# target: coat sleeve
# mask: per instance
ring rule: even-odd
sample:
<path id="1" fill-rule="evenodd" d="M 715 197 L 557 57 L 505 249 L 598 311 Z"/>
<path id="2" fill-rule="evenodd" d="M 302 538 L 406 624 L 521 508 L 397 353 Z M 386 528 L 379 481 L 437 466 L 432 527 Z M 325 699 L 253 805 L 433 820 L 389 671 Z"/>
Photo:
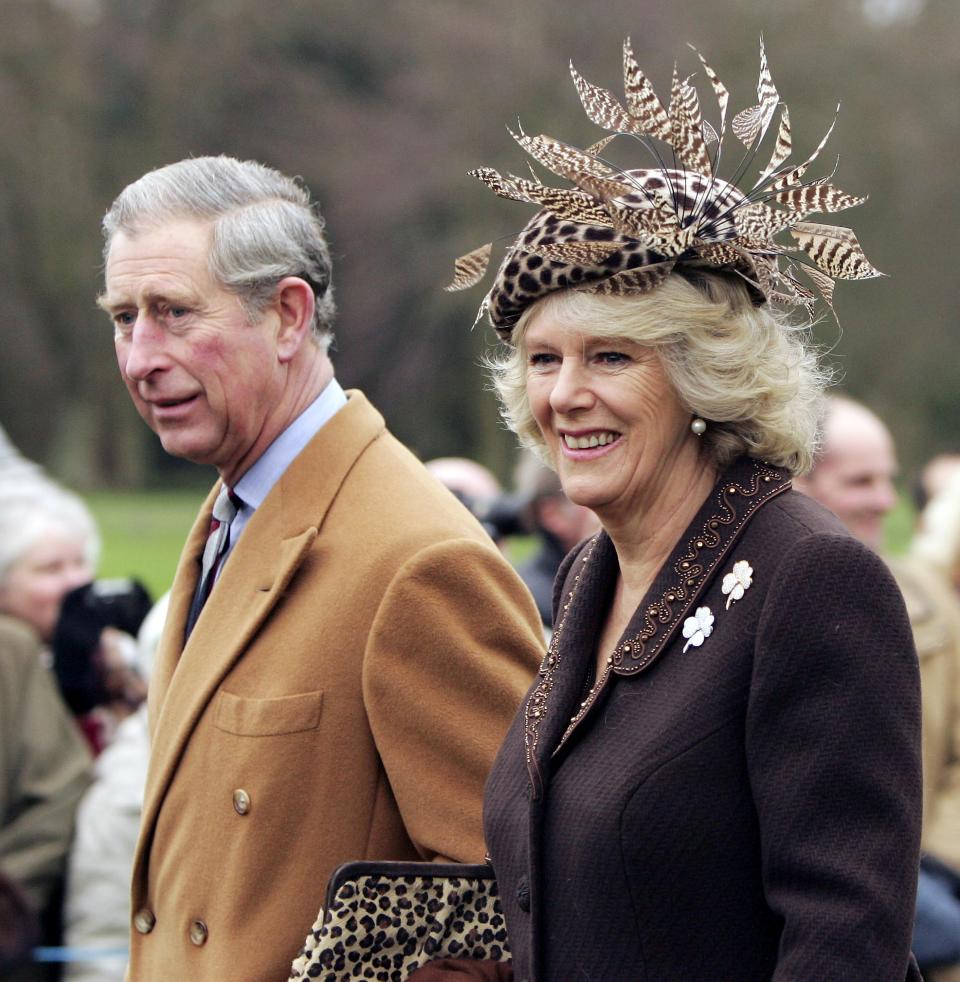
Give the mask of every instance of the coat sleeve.
<path id="1" fill-rule="evenodd" d="M 78 801 L 89 780 L 89 753 L 52 680 L 37 651 L 15 652 L 8 650 L 2 653 L 8 670 L 14 657 L 17 661 L 17 688 L 12 704 L 5 693 L 4 705 L 12 708 L 12 718 L 4 721 L 4 739 L 12 741 L 12 772 L 4 778 L 9 781 L 6 812 L 0 816 L 0 868 L 17 882 L 37 909 L 42 907 L 64 872 Z M 11 685 L 12 672 L 0 672 L 0 684 Z"/>
<path id="2" fill-rule="evenodd" d="M 956 869 L 960 869 L 960 607 L 950 585 L 936 581 L 936 593 L 931 590 L 922 598 L 935 613 L 930 623 L 913 623 L 912 627 L 920 661 L 921 689 L 923 700 L 925 737 L 939 751 L 924 774 L 925 802 L 923 848 Z"/>
<path id="3" fill-rule="evenodd" d="M 482 799 L 486 778 L 502 740 L 543 656 L 542 629 L 534 602 L 518 577 L 494 548 L 472 540 L 450 540 L 423 549 L 400 569 L 387 590 L 371 632 L 363 669 L 363 691 L 372 730 L 390 787 L 412 841 L 423 858 L 481 863 L 485 854 L 482 830 Z"/>
<path id="4" fill-rule="evenodd" d="M 767 902 L 784 920 L 775 980 L 904 979 L 908 964 L 918 864 L 921 814 L 920 707 L 918 667 L 910 629 L 900 592 L 883 562 L 858 542 L 838 534 L 817 534 L 798 541 L 784 557 L 760 618 L 746 732 L 749 773 L 760 825 L 763 872 Z"/>

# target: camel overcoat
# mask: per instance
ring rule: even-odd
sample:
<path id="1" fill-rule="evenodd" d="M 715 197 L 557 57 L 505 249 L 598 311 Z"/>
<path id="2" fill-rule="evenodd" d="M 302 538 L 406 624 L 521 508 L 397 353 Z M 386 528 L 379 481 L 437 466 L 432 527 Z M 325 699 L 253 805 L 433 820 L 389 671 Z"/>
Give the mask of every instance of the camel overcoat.
<path id="1" fill-rule="evenodd" d="M 483 860 L 481 806 L 484 781 L 499 744 L 543 654 L 539 618 L 528 592 L 476 521 L 386 430 L 382 418 L 359 392 L 350 392 L 347 404 L 315 435 L 255 512 L 229 557 L 185 647 L 182 639 L 217 486 L 212 490 L 186 543 L 173 586 L 168 621 L 158 650 L 149 695 L 153 746 L 133 881 L 133 922 L 130 973 L 134 982 L 283 982 L 317 914 L 331 870 L 342 861 L 365 858 Z"/>
<path id="2" fill-rule="evenodd" d="M 488 784 L 485 827 L 504 907 L 517 980 L 556 982 L 578 979 L 639 982 L 790 982 L 919 979 L 909 952 L 916 886 L 921 814 L 919 670 L 903 601 L 886 566 L 815 502 L 791 490 L 787 473 L 743 458 L 723 476 L 659 573 L 611 656 L 611 668 L 594 690 L 587 681 L 598 635 L 617 577 L 616 553 L 605 532 L 590 540 L 560 571 L 556 631 L 539 676 L 499 755 Z"/>

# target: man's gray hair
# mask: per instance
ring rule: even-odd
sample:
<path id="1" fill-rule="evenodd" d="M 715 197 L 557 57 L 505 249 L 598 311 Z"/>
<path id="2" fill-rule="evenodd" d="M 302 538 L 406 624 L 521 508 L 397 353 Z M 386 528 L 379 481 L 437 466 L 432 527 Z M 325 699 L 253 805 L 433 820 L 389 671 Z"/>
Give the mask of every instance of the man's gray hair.
<path id="1" fill-rule="evenodd" d="M 312 286 L 316 304 L 312 330 L 315 340 L 325 349 L 330 346 L 335 309 L 331 279 L 331 260 L 324 232 L 324 221 L 303 184 L 259 163 L 222 156 L 191 158 L 153 170 L 125 188 L 110 207 L 103 220 L 105 261 L 116 232 L 131 235 L 173 219 L 193 219 L 212 222 L 212 238 L 209 259 L 210 274 L 227 290 L 237 295 L 250 317 L 260 315 L 273 299 L 277 283 L 285 276 L 299 276 Z"/>

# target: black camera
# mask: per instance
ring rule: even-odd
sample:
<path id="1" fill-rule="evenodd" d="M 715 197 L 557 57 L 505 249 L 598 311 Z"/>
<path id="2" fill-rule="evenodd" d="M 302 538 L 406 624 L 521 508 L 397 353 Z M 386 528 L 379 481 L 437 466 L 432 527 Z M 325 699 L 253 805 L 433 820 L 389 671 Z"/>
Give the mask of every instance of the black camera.
<path id="1" fill-rule="evenodd" d="M 111 627 L 135 637 L 152 604 L 144 585 L 134 579 L 107 579 L 94 581 L 68 593 L 64 599 L 52 644 L 55 674 L 64 700 L 75 714 L 83 714 L 107 700 L 104 684 L 102 667 L 95 658 L 103 629 Z"/>

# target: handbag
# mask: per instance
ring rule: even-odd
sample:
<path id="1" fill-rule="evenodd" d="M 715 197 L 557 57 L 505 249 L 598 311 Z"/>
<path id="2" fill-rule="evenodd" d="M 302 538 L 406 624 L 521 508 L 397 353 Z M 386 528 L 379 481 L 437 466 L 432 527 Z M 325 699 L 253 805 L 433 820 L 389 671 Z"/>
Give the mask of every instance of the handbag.
<path id="1" fill-rule="evenodd" d="M 362 978 L 402 982 L 416 969 L 439 958 L 475 959 L 502 962 L 510 962 L 505 921 L 500 904 L 494 872 L 489 864 L 447 864 L 420 862 L 358 861 L 338 866 L 329 882 L 324 906 L 291 969 L 290 981 L 307 979 L 328 982 Z"/>

